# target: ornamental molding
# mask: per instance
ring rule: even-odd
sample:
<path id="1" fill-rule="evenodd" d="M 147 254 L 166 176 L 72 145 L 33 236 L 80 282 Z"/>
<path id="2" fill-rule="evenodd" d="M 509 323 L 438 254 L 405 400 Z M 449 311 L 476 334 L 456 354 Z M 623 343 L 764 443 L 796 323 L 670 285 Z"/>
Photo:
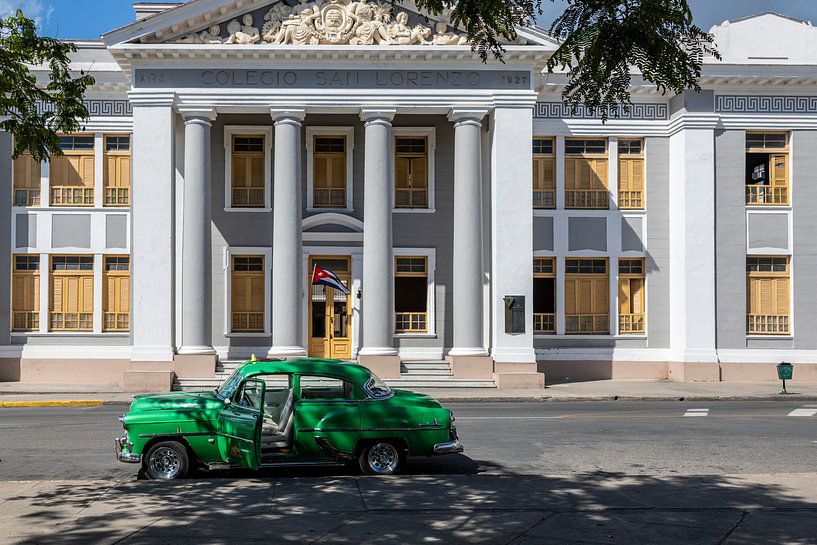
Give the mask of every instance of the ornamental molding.
<path id="1" fill-rule="evenodd" d="M 91 117 L 132 117 L 133 111 L 131 103 L 127 100 L 109 99 L 85 99 L 84 104 Z M 42 102 L 38 102 L 36 108 L 38 115 L 43 115 L 46 111 L 46 105 Z"/>
<path id="2" fill-rule="evenodd" d="M 817 96 L 756 95 L 715 95 L 715 112 L 730 114 L 817 114 Z"/>
<path id="3" fill-rule="evenodd" d="M 263 17 L 264 22 L 260 25 L 253 13 L 247 13 L 226 23 L 214 24 L 204 31 L 191 33 L 175 40 L 177 44 L 248 45 L 264 43 L 282 45 L 467 45 L 466 36 L 450 31 L 448 23 L 437 21 L 432 28 L 422 22 L 409 26 L 409 14 L 405 11 L 398 11 L 392 20 L 393 4 L 366 0 L 339 0 L 317 1 L 301 0 L 294 7 L 282 2 L 275 3 Z"/>
<path id="4" fill-rule="evenodd" d="M 608 119 L 663 121 L 668 120 L 669 114 L 668 105 L 659 103 L 633 103 L 626 111 L 622 104 L 609 109 Z M 575 112 L 569 104 L 561 102 L 537 102 L 534 112 L 534 118 L 545 119 L 602 119 L 601 111 L 591 111 L 584 105 L 580 105 Z"/>

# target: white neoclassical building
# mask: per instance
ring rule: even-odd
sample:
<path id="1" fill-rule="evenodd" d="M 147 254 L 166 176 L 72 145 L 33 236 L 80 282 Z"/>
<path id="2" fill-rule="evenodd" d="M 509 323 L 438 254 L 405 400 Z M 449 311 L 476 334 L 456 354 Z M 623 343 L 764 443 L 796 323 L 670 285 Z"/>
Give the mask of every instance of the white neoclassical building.
<path id="1" fill-rule="evenodd" d="M 542 387 L 547 382 L 601 378 L 669 378 L 675 380 L 773 380 L 779 360 L 795 362 L 795 379 L 817 381 L 817 254 L 811 205 L 817 201 L 817 30 L 807 23 L 771 13 L 722 24 L 711 29 L 724 59 L 705 62 L 701 92 L 668 97 L 634 76 L 632 105 L 602 123 L 599 114 L 572 110 L 559 99 L 567 77 L 543 70 L 558 43 L 539 28 L 521 29 L 516 42 L 505 44 L 504 63 L 483 61 L 446 17 L 427 18 L 409 1 L 395 8 L 373 1 L 193 0 L 183 3 L 135 3 L 137 21 L 80 46 L 73 65 L 97 78 L 86 99 L 92 116 L 82 133 L 62 136 L 63 156 L 38 164 L 26 156 L 11 161 L 12 137 L 0 132 L 0 185 L 8 198 L 0 200 L 8 220 L 0 230 L 0 305 L 0 380 L 119 384 L 131 389 L 210 386 L 243 357 L 304 355 L 359 360 L 395 384 L 418 386 Z M 331 270 L 348 286 L 349 293 L 310 284 L 315 266 Z"/>

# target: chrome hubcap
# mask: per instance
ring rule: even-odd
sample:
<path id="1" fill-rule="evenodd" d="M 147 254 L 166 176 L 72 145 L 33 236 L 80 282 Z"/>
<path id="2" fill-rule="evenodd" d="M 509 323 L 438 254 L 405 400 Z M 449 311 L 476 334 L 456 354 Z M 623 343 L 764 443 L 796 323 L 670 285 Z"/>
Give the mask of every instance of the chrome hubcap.
<path id="1" fill-rule="evenodd" d="M 375 473 L 384 474 L 388 474 L 394 472 L 399 462 L 399 455 L 395 447 L 388 443 L 378 443 L 369 450 L 368 459 L 369 466 Z"/>
<path id="2" fill-rule="evenodd" d="M 148 462 L 153 474 L 162 479 L 171 479 L 178 475 L 181 467 L 181 462 L 177 452 L 173 449 L 169 447 L 159 447 L 152 452 Z"/>

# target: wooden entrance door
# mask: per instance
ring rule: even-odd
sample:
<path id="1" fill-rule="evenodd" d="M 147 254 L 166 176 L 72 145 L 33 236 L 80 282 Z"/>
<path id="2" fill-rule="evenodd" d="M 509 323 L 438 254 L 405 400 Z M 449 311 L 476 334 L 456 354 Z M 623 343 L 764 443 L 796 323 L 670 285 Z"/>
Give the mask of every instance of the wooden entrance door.
<path id="1" fill-rule="evenodd" d="M 351 296 L 329 287 L 311 284 L 312 271 L 316 263 L 319 267 L 333 271 L 347 287 L 351 285 L 351 276 L 350 257 L 334 257 L 311 257 L 309 268 L 309 343 L 308 350 L 309 356 L 342 359 L 351 359 Z"/>

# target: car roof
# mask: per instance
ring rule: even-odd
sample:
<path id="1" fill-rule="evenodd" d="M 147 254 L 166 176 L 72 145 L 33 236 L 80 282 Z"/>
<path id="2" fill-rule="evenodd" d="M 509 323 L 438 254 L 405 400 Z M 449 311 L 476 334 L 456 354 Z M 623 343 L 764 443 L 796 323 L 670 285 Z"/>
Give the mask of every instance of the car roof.
<path id="1" fill-rule="evenodd" d="M 287 373 L 330 375 L 351 379 L 362 384 L 372 375 L 370 370 L 356 363 L 339 360 L 304 357 L 296 357 L 294 358 L 283 358 L 265 359 L 254 361 L 247 361 L 240 369 L 241 374 L 246 377 L 262 374 Z"/>

